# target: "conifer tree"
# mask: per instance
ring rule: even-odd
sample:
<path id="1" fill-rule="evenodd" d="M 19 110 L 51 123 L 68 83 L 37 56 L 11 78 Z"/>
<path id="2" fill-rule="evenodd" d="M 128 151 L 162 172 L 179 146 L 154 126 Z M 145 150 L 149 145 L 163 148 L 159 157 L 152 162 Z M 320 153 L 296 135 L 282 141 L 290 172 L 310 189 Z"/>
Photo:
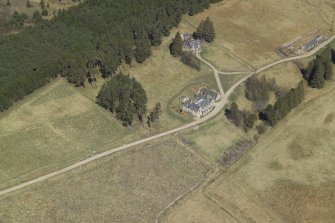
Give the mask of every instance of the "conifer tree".
<path id="1" fill-rule="evenodd" d="M 160 119 L 160 115 L 162 114 L 161 104 L 159 103 L 157 103 L 154 108 L 153 110 L 148 117 L 147 123 L 149 127 L 155 127 L 159 126 Z"/>
<path id="2" fill-rule="evenodd" d="M 323 88 L 325 83 L 325 67 L 323 63 L 322 63 L 320 58 L 318 57 L 316 62 L 315 65 L 315 70 L 311 77 L 310 76 L 309 84 L 311 87 L 316 88 Z"/>
<path id="3" fill-rule="evenodd" d="M 11 4 L 10 0 L 7 0 L 7 1 L 6 5 L 9 6 L 11 6 Z"/>
<path id="4" fill-rule="evenodd" d="M 171 55 L 175 56 L 173 57 L 178 57 L 182 55 L 183 53 L 183 43 L 180 32 L 178 32 L 175 37 L 173 41 L 170 46 L 170 51 Z"/>
<path id="5" fill-rule="evenodd" d="M 272 105 L 268 105 L 265 110 L 264 113 L 264 115 L 266 119 L 269 123 L 272 127 L 273 126 L 277 123 L 277 119 L 275 111 L 273 106 Z"/>
<path id="6" fill-rule="evenodd" d="M 205 27 L 204 21 L 201 21 L 197 29 L 197 30 L 193 35 L 194 38 L 196 39 L 200 39 L 202 40 L 204 36 L 204 25 Z"/>
<path id="7" fill-rule="evenodd" d="M 204 23 L 204 40 L 207 42 L 213 42 L 215 38 L 215 31 L 213 23 L 210 19 L 211 18 L 207 17 Z"/>
<path id="8" fill-rule="evenodd" d="M 135 53 L 136 61 L 139 63 L 143 63 L 151 54 L 151 46 L 149 38 L 146 32 L 145 31 L 141 31 L 141 33 L 136 41 L 136 46 Z"/>

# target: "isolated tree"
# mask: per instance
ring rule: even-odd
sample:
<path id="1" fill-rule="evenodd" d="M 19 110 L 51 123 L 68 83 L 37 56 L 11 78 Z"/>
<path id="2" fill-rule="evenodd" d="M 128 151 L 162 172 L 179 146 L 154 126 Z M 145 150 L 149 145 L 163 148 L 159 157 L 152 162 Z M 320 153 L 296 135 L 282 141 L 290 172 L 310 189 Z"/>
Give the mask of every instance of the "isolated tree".
<path id="1" fill-rule="evenodd" d="M 171 55 L 175 56 L 173 57 L 178 57 L 182 55 L 183 51 L 183 43 L 182 38 L 180 32 L 178 32 L 173 40 L 173 41 L 170 45 L 170 51 Z"/>
<path id="2" fill-rule="evenodd" d="M 150 112 L 150 114 L 147 118 L 147 123 L 149 127 L 155 127 L 159 126 L 160 121 L 160 117 L 162 113 L 161 104 L 159 103 L 157 103 L 154 108 L 152 112 Z"/>
<path id="3" fill-rule="evenodd" d="M 211 18 L 207 17 L 204 23 L 203 32 L 203 39 L 207 42 L 213 42 L 215 38 L 215 31 L 213 23 L 210 19 Z"/>
<path id="4" fill-rule="evenodd" d="M 6 5 L 9 6 L 11 6 L 11 4 L 10 0 L 7 0 L 7 1 Z"/>
<path id="5" fill-rule="evenodd" d="M 26 5 L 27 8 L 32 8 L 33 6 L 30 1 L 31 0 L 27 0 Z"/>

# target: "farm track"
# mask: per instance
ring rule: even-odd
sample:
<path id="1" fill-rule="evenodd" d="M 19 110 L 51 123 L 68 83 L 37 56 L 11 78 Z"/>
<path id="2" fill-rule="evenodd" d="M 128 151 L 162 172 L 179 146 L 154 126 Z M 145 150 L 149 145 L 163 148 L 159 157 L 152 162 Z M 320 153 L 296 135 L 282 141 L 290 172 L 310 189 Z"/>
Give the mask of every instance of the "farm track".
<path id="1" fill-rule="evenodd" d="M 298 56 L 279 60 L 272 63 L 264 66 L 250 73 L 246 76 L 241 79 L 228 89 L 227 92 L 224 92 L 220 79 L 219 74 L 224 72 L 218 71 L 213 65 L 204 59 L 199 55 L 197 55 L 198 58 L 212 69 L 218 86 L 219 92 L 221 93 L 222 97 L 221 101 L 216 104 L 214 110 L 208 115 L 202 118 L 187 124 L 171 130 L 143 139 L 115 148 L 93 156 L 89 158 L 73 164 L 69 166 L 64 168 L 28 181 L 6 189 L 1 191 L 0 192 L 0 196 L 7 194 L 34 184 L 40 182 L 67 172 L 96 160 L 103 158 L 110 155 L 130 148 L 135 146 L 179 132 L 199 125 L 206 122 L 216 116 L 224 107 L 229 101 L 229 97 L 239 85 L 246 81 L 246 80 L 252 76 L 262 72 L 275 66 L 283 63 L 309 57 L 317 53 L 320 49 L 324 47 L 330 43 L 335 39 L 335 35 L 317 47 L 313 50 L 303 55 Z"/>

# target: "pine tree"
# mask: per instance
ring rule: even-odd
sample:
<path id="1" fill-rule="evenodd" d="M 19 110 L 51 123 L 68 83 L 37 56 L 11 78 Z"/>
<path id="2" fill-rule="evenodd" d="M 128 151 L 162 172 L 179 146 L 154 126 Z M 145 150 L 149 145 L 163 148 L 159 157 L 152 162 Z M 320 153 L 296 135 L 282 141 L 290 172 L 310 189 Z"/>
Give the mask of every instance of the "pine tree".
<path id="1" fill-rule="evenodd" d="M 309 85 L 314 88 L 319 88 L 319 89 L 324 87 L 325 81 L 325 67 L 320 58 L 321 57 L 318 57 L 315 64 L 315 70 L 311 77 L 310 76 Z"/>
<path id="2" fill-rule="evenodd" d="M 154 108 L 153 110 L 147 118 L 147 123 L 149 127 L 155 127 L 159 126 L 160 119 L 160 115 L 162 114 L 161 104 L 159 103 L 157 103 Z"/>
<path id="3" fill-rule="evenodd" d="M 204 40 L 207 42 L 213 42 L 215 38 L 215 31 L 213 23 L 210 19 L 211 18 L 207 17 L 204 23 Z"/>
<path id="4" fill-rule="evenodd" d="M 197 29 L 197 30 L 193 35 L 194 38 L 196 39 L 200 39 L 202 40 L 204 36 L 204 25 L 205 27 L 204 21 L 201 21 Z"/>
<path id="5" fill-rule="evenodd" d="M 170 46 L 170 52 L 172 56 L 177 57 L 181 56 L 183 53 L 183 43 L 180 32 L 178 32 L 175 37 L 173 41 Z"/>
<path id="6" fill-rule="evenodd" d="M 263 113 L 266 119 L 269 123 L 272 127 L 273 126 L 277 123 L 277 119 L 275 110 L 273 106 L 272 105 L 268 105 L 265 110 L 264 113 Z"/>
<path id="7" fill-rule="evenodd" d="M 157 28 L 153 28 L 149 34 L 149 38 L 151 43 L 151 45 L 155 46 L 159 46 L 161 43 L 162 34 Z"/>
<path id="8" fill-rule="evenodd" d="M 239 110 L 238 106 L 234 101 L 231 105 L 231 108 L 226 110 L 225 113 L 227 118 L 232 121 L 235 125 L 235 126 L 240 127 L 243 122 L 243 117 L 240 111 Z"/>
<path id="9" fill-rule="evenodd" d="M 330 59 L 328 60 L 324 63 L 325 72 L 324 75 L 324 79 L 327 80 L 331 80 L 333 76 L 334 72 L 333 70 L 333 66 Z"/>
<path id="10" fill-rule="evenodd" d="M 151 54 L 151 48 L 150 41 L 146 32 L 144 31 L 143 30 L 139 37 L 136 41 L 136 46 L 135 53 L 136 61 L 139 63 L 143 63 Z"/>
<path id="11" fill-rule="evenodd" d="M 315 60 L 311 60 L 313 61 L 310 61 L 307 68 L 302 70 L 303 76 L 305 80 L 309 80 L 314 72 L 315 70 Z"/>
<path id="12" fill-rule="evenodd" d="M 11 6 L 11 4 L 10 0 L 7 0 L 7 1 L 6 5 L 9 6 Z"/>

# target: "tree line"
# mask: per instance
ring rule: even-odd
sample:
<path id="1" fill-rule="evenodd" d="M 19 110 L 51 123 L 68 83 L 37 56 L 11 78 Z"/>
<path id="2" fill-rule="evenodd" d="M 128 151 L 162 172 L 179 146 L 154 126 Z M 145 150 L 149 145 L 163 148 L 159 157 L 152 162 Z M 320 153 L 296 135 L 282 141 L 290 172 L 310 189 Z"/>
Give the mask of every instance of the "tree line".
<path id="1" fill-rule="evenodd" d="M 292 109 L 296 108 L 300 104 L 301 104 L 304 98 L 304 84 L 302 80 L 296 88 L 291 88 L 288 92 L 278 96 L 274 105 L 268 104 L 265 109 L 264 109 L 257 114 L 245 111 L 241 111 L 236 103 L 234 102 L 231 104 L 230 108 L 225 110 L 225 115 L 235 126 L 240 127 L 247 131 L 253 127 L 258 118 L 263 121 L 267 123 L 268 125 L 272 126 L 276 125 L 278 121 L 286 117 Z M 262 125 L 257 127 L 258 133 L 263 134 L 266 128 Z M 255 82 L 253 79 L 250 81 Z"/>
<path id="2" fill-rule="evenodd" d="M 82 86 L 87 78 L 88 64 L 95 63 L 101 71 L 105 78 L 116 73 L 118 66 L 122 63 L 130 64 L 135 60 L 140 63 L 146 60 L 151 54 L 150 47 L 159 45 L 163 36 L 169 35 L 169 30 L 178 25 L 184 12 L 192 15 L 209 7 L 210 3 L 218 1 L 216 0 L 120 0 L 88 0 L 65 11 L 61 10 L 52 20 L 41 20 L 33 27 L 29 27 L 19 34 L 0 37 L 0 112 L 6 109 L 16 101 L 47 83 L 53 78 L 60 74 L 76 86 Z"/>
<path id="3" fill-rule="evenodd" d="M 266 121 L 269 125 L 274 126 L 279 121 L 286 117 L 292 109 L 296 108 L 299 104 L 301 104 L 304 98 L 304 86 L 303 81 L 301 81 L 296 88 L 293 88 L 289 90 L 286 94 L 278 98 L 274 104 L 274 105 L 269 104 L 264 111 L 259 114 L 260 119 Z"/>
<path id="4" fill-rule="evenodd" d="M 302 69 L 303 76 L 305 80 L 307 80 L 309 86 L 313 88 L 322 88 L 325 86 L 325 82 L 331 79 L 332 79 L 333 75 L 334 75 L 333 68 L 333 64 L 335 63 L 334 56 L 334 51 L 329 48 L 325 50 L 313 60 L 310 62 L 306 69 Z"/>

